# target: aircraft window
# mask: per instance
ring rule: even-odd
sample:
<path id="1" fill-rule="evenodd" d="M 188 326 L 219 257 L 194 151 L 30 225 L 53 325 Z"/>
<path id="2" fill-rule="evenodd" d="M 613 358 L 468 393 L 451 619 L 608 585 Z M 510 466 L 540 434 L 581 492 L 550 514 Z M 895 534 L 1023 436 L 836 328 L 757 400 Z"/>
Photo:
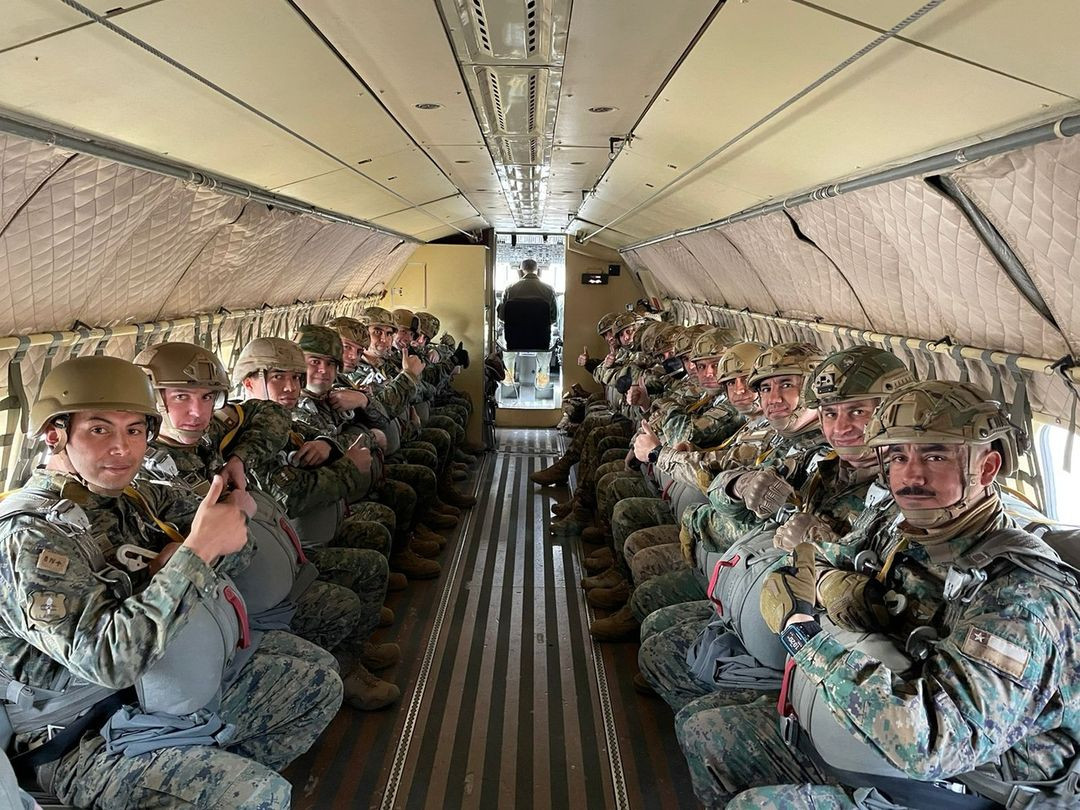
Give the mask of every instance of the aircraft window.
<path id="1" fill-rule="evenodd" d="M 1067 428 L 1052 424 L 1042 425 L 1038 432 L 1038 455 L 1042 466 L 1047 495 L 1047 507 L 1050 518 L 1073 525 L 1080 525 L 1080 500 L 1075 497 L 1080 488 L 1080 444 L 1075 437 L 1072 449 L 1070 470 L 1065 470 L 1065 452 L 1069 432 Z"/>

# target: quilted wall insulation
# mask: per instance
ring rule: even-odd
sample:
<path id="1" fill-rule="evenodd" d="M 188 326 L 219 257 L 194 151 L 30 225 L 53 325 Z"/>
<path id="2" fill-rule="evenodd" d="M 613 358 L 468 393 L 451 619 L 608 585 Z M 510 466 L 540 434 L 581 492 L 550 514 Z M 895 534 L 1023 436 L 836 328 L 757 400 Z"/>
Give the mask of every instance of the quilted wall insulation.
<path id="1" fill-rule="evenodd" d="M 77 319 L 93 327 L 152 321 L 195 314 L 334 298 L 368 293 L 394 277 L 417 244 L 390 235 L 271 208 L 155 174 L 12 136 L 0 136 L 0 275 L 8 282 L 0 292 L 0 336 L 69 329 Z"/>
<path id="2" fill-rule="evenodd" d="M 1080 311 L 1074 299 L 1080 272 L 1080 137 L 1045 143 L 959 168 L 951 174 L 965 195 L 985 214 L 1020 260 L 1053 314 L 1053 323 L 1042 316 L 1015 285 L 957 204 L 925 178 L 908 178 L 622 252 L 629 265 L 647 273 L 669 298 L 784 317 L 837 324 L 880 333 L 971 346 L 1056 361 L 1068 355 L 1080 356 Z M 969 377 L 1012 396 L 1019 378 L 1014 369 L 940 354 L 896 349 L 925 375 Z M 1022 379 L 1034 409 L 1068 423 L 1074 398 L 1060 375 L 1025 372 Z M 764 339 L 781 331 L 779 326 L 743 319 L 733 324 Z M 829 347 L 831 337 L 816 333 L 817 342 Z"/>

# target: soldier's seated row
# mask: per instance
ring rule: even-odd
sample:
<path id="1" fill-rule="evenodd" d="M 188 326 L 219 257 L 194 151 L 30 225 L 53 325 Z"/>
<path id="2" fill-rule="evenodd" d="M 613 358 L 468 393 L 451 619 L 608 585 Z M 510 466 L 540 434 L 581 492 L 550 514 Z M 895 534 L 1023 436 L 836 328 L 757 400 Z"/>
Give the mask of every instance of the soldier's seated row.
<path id="1" fill-rule="evenodd" d="M 365 711 L 396 702 L 401 690 L 370 672 L 394 666 L 401 653 L 395 644 L 373 642 L 373 631 L 395 620 L 383 603 L 388 585 L 405 588 L 408 576 L 437 576 L 439 565 L 412 550 L 418 516 L 439 515 L 442 529 L 456 525 L 455 508 L 440 505 L 436 492 L 467 509 L 470 499 L 452 488 L 454 454 L 471 406 L 449 387 L 464 351 L 450 339 L 415 357 L 407 349 L 425 345 L 416 326 L 423 320 L 431 338 L 438 332 L 437 320 L 379 310 L 339 327 L 366 344 L 385 321 L 406 322 L 396 395 L 385 381 L 367 379 L 362 391 L 337 378 L 343 344 L 336 330 L 308 325 L 299 338 L 322 340 L 314 352 L 281 338 L 259 338 L 243 349 L 231 381 L 217 356 L 196 344 L 163 343 L 141 352 L 134 363 L 107 356 L 75 358 L 48 373 L 30 413 L 31 432 L 48 446 L 47 462 L 0 504 L 0 542 L 7 574 L 1 598 L 0 668 L 7 683 L 0 735 L 18 778 L 78 807 L 287 808 L 291 787 L 278 773 L 312 745 L 345 701 Z M 433 366 L 424 403 L 434 407 L 447 430 L 426 434 L 441 446 L 420 446 L 421 463 L 399 465 L 429 490 L 419 510 L 417 492 L 389 476 L 400 448 L 391 449 L 388 434 L 408 433 L 405 410 L 385 413 L 386 433 L 365 423 L 376 402 L 408 401 Z M 436 536 L 423 551 L 436 556 L 446 538 Z M 244 399 L 225 401 L 234 383 Z M 390 352 L 368 348 L 373 361 Z"/>
<path id="2" fill-rule="evenodd" d="M 676 726 L 700 799 L 710 806 L 730 807 L 1070 807 L 1080 804 L 1077 783 L 1077 572 L 1044 541 L 1076 558 L 1075 533 L 1053 527 L 1032 507 L 994 482 L 1016 471 L 1018 431 L 986 393 L 962 383 L 917 382 L 899 359 L 882 350 L 861 346 L 824 357 L 809 344 L 743 344 L 730 330 L 651 323 L 640 329 L 611 315 L 598 325 L 614 351 L 595 367 L 608 392 L 603 403 L 593 400 L 564 459 L 533 477 L 540 483 L 559 483 L 576 462 L 580 484 L 572 500 L 552 508 L 565 519 L 555 529 L 605 546 L 585 560 L 599 574 L 582 582 L 594 606 L 622 609 L 593 623 L 593 635 L 604 640 L 641 634 L 639 687 L 662 695 L 678 711 Z"/>

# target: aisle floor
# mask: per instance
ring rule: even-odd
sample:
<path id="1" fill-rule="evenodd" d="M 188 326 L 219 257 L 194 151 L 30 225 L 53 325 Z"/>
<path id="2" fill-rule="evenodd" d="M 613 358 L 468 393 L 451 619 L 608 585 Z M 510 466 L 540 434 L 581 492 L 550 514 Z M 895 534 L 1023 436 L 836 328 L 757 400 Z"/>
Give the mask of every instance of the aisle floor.
<path id="1" fill-rule="evenodd" d="M 344 709 L 313 750 L 289 769 L 296 808 L 546 808 L 696 808 L 686 769 L 673 735 L 671 710 L 661 701 L 636 694 L 631 680 L 636 668 L 636 643 L 593 646 L 587 630 L 591 617 L 580 588 L 581 546 L 577 539 L 550 537 L 550 502 L 567 497 L 567 490 L 536 487 L 527 475 L 555 460 L 564 440 L 552 430 L 498 430 L 496 451 L 485 455 L 469 483 L 480 500 L 454 532 L 440 560 L 445 568 L 439 580 L 414 584 L 388 602 L 398 615 L 396 625 L 380 632 L 378 639 L 401 643 L 404 662 L 385 675 L 404 687 L 401 705 L 373 714 Z"/>

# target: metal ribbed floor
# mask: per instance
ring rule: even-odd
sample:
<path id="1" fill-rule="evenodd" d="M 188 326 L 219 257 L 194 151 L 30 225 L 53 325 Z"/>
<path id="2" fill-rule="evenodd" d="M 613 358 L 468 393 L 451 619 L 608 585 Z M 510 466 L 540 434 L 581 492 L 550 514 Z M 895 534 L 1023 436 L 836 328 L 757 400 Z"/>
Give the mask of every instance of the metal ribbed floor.
<path id="1" fill-rule="evenodd" d="M 415 584 L 391 602 L 399 621 L 381 637 L 402 644 L 403 663 L 386 675 L 403 687 L 403 702 L 392 710 L 366 714 L 344 709 L 314 749 L 287 772 L 294 784 L 295 808 L 361 807 L 430 809 L 528 807 L 624 808 L 696 807 L 673 734 L 671 712 L 661 701 L 639 697 L 632 689 L 636 644 L 607 645 L 597 657 L 587 631 L 590 618 L 578 581 L 581 575 L 579 543 L 550 539 L 550 501 L 566 497 L 566 490 L 543 490 L 530 483 L 527 475 L 553 461 L 561 451 L 561 437 L 548 430 L 499 430 L 497 452 L 485 455 L 473 482 L 479 499 L 442 554 L 443 576 L 433 582 Z"/>

